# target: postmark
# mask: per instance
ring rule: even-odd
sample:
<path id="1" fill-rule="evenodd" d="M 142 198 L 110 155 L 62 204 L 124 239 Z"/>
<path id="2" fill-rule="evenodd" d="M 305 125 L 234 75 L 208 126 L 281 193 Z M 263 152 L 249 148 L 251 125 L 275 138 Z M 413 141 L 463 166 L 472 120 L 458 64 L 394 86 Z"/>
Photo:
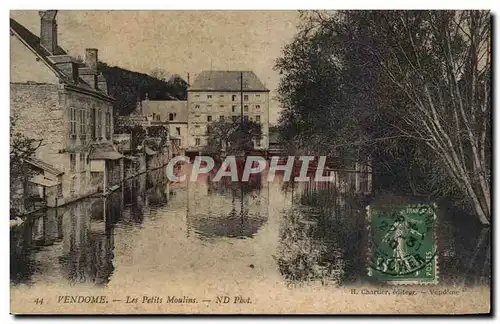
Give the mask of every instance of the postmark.
<path id="1" fill-rule="evenodd" d="M 389 210 L 380 210 L 375 207 L 369 206 L 368 211 L 370 230 L 370 243 L 368 275 L 380 281 L 393 284 L 438 284 L 437 249 L 435 230 L 436 218 L 435 207 L 431 204 L 418 203 L 403 206 Z"/>

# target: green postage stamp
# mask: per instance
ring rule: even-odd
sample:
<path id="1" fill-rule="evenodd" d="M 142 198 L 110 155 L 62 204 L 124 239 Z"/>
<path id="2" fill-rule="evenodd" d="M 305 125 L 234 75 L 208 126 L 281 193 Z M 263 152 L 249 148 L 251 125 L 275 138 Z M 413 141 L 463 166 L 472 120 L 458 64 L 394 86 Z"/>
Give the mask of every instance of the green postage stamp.
<path id="1" fill-rule="evenodd" d="M 378 210 L 376 207 L 368 206 L 367 211 L 370 225 L 369 264 L 368 275 L 380 281 L 393 284 L 437 284 L 438 280 L 437 254 L 435 228 L 436 218 L 435 207 L 430 204 L 410 204 L 389 210 Z"/>

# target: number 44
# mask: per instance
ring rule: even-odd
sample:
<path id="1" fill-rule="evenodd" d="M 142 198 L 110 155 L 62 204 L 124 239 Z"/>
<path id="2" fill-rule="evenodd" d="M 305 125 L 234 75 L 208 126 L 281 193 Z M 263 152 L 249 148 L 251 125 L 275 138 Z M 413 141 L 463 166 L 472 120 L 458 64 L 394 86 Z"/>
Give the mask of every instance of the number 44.
<path id="1" fill-rule="evenodd" d="M 44 299 L 42 298 L 36 298 L 34 302 L 36 303 L 34 304 L 41 305 L 42 305 L 44 301 Z"/>

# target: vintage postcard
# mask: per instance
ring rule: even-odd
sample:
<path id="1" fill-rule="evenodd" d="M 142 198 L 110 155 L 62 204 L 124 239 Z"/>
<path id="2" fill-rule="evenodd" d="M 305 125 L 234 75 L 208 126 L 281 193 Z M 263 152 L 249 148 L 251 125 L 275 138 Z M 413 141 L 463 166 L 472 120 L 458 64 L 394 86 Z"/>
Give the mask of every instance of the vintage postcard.
<path id="1" fill-rule="evenodd" d="M 492 19 L 490 11 L 166 11 L 130 11 L 14 10 L 10 12 L 10 295 L 11 314 L 487 314 L 491 313 L 492 249 L 491 163 L 492 131 Z"/>

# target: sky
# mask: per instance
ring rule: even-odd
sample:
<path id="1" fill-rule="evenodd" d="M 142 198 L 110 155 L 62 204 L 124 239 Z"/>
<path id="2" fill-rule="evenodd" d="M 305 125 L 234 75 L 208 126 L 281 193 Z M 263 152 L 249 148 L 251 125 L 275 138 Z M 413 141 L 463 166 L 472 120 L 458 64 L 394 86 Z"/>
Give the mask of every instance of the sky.
<path id="1" fill-rule="evenodd" d="M 99 59 L 108 64 L 143 73 L 150 73 L 155 69 L 161 69 L 170 74 L 177 74 L 186 79 L 189 72 L 191 84 L 202 70 L 252 70 L 271 91 L 271 97 L 275 97 L 280 75 L 273 69 L 276 58 L 280 56 L 282 47 L 292 40 L 299 22 L 299 13 L 294 11 L 107 11 L 58 11 L 58 44 L 74 56 L 84 56 L 85 48 L 99 48 Z M 39 36 L 40 18 L 37 11 L 11 11 L 10 16 Z M 270 123 L 276 122 L 280 107 L 275 99 L 270 101 Z"/>

